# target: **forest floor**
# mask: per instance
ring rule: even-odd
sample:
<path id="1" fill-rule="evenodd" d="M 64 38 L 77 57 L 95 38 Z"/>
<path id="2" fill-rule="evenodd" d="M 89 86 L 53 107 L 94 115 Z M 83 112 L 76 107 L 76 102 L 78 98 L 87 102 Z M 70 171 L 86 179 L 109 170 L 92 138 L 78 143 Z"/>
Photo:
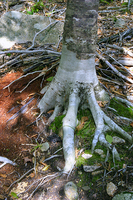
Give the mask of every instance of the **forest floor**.
<path id="1" fill-rule="evenodd" d="M 62 146 L 62 138 L 59 134 L 61 131 L 61 125 L 62 115 L 50 126 L 45 124 L 53 111 L 53 109 L 47 113 L 39 120 L 37 125 L 36 119 L 39 114 L 39 111 L 37 105 L 42 96 L 40 93 L 41 88 L 50 83 L 49 78 L 54 76 L 56 72 L 56 68 L 49 71 L 46 75 L 44 81 L 41 77 L 33 81 L 24 91 L 23 89 L 28 83 L 31 80 L 40 74 L 31 74 L 17 81 L 15 80 L 24 75 L 23 71 L 27 66 L 19 64 L 9 68 L 6 67 L 0 71 L 0 155 L 9 159 L 17 163 L 17 166 L 13 166 L 7 163 L 4 167 L 0 168 L 0 199 L 28 199 L 34 190 L 34 192 L 31 199 L 36 200 L 53 200 L 68 200 L 64 193 L 64 185 L 69 181 L 73 181 L 78 186 L 79 199 L 82 200 L 92 199 L 97 200 L 112 199 L 112 196 L 109 196 L 106 191 L 107 183 L 112 182 L 118 187 L 116 193 L 133 191 L 133 157 L 132 148 L 130 151 L 129 149 L 131 145 L 126 142 L 122 144 L 117 144 L 116 146 L 122 160 L 114 165 L 111 154 L 107 163 L 98 155 L 94 154 L 90 160 L 82 157 L 83 154 L 91 154 L 91 144 L 95 128 L 94 122 L 89 111 L 80 111 L 78 115 L 82 125 L 76 129 L 76 138 L 77 144 L 76 148 L 77 162 L 75 168 L 69 176 L 60 176 L 59 169 L 63 169 L 64 165 Z M 132 25 L 132 15 L 125 10 L 123 11 L 118 10 L 113 14 L 109 12 L 99 12 L 99 23 L 98 38 L 99 42 L 103 38 L 108 38 L 118 33 L 122 32 Z M 132 95 L 129 91 L 133 90 L 131 84 L 123 81 L 111 72 L 106 70 L 107 74 L 106 79 L 100 79 L 102 84 L 104 84 L 111 94 L 126 98 L 128 91 L 132 97 Z M 122 120 L 117 120 L 115 115 L 112 112 L 105 109 L 109 116 L 118 122 L 118 124 L 127 130 L 132 134 L 133 123 Z M 133 110 L 126 108 L 124 104 L 119 105 L 113 100 L 111 106 L 122 112 L 118 114 L 124 114 L 133 120 Z M 100 171 L 96 174 L 89 172 L 85 172 L 82 167 L 86 164 L 91 164 L 100 166 Z M 98 57 L 95 61 L 99 63 L 96 65 L 98 76 L 102 78 L 102 73 L 105 68 L 104 63 L 100 64 Z M 52 1 L 45 8 L 48 13 L 55 4 L 57 9 L 60 4 L 64 8 L 66 5 L 65 3 L 59 4 Z M 122 18 L 126 22 L 124 26 L 119 28 L 114 25 L 118 18 Z M 125 40 L 124 44 L 130 48 L 133 44 L 133 34 L 129 39 Z M 106 11 L 109 6 L 113 8 L 114 4 L 105 4 L 100 6 L 100 11 Z M 133 66 L 125 66 L 131 73 L 128 77 L 132 79 L 133 71 Z M 40 149 L 44 143 L 49 145 L 48 150 L 44 152 Z M 5 62 L 15 57 L 17 55 L 14 54 L 5 56 Z M 46 68 L 48 69 L 58 61 L 55 59 L 52 64 L 47 64 Z M 130 56 L 122 53 L 119 56 L 126 59 Z M 16 81 L 12 85 L 6 89 L 2 89 L 13 81 Z M 5 9 L 1 2 L 1 13 L 5 13 Z M 106 52 L 105 47 L 101 45 L 100 50 Z M 107 77 L 111 74 L 112 80 L 107 81 Z M 19 46 L 13 47 L 22 49 L 27 47 L 23 46 Z M 120 2 L 118 1 L 116 6 L 121 8 Z M 3 63 L 3 58 L 1 57 L 0 64 L 1 66 Z M 54 157 L 55 152 L 60 149 L 60 151 L 56 153 L 57 157 Z M 17 197 L 18 193 L 22 193 L 22 196 Z M 98 143 L 97 149 L 102 148 Z M 8 9 L 12 11 L 12 4 Z M 29 171 L 23 178 L 20 177 Z M 113 138 L 116 133 L 111 133 Z M 113 44 L 119 44 L 116 40 Z M 52 157 L 50 160 L 44 161 L 46 159 Z M 36 191 L 36 189 L 39 184 L 41 185 Z M 104 149 L 104 153 L 106 154 L 106 149 Z M 31 63 L 27 65 L 30 67 Z M 100 106 L 104 109 L 103 105 Z M 61 44 L 59 50 L 61 49 Z M 22 90 L 22 92 L 17 92 Z"/>

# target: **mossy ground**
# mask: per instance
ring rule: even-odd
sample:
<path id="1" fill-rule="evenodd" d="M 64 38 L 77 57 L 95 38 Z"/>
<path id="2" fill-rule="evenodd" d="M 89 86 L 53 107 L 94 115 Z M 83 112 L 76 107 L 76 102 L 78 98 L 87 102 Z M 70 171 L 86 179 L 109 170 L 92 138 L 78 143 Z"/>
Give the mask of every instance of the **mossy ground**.
<path id="1" fill-rule="evenodd" d="M 108 160 L 106 164 L 105 162 L 105 158 L 103 158 L 99 155 L 95 153 L 88 159 L 84 159 L 81 155 L 76 157 L 76 166 L 77 170 L 76 175 L 79 181 L 78 182 L 78 187 L 83 188 L 81 187 L 88 186 L 89 186 L 90 190 L 93 189 L 94 191 L 94 184 L 100 184 L 99 189 L 97 190 L 102 190 L 103 185 L 98 181 L 102 179 L 103 175 L 104 177 L 104 173 L 106 170 L 106 173 L 110 172 L 113 167 L 113 170 L 111 174 L 111 175 L 106 176 L 105 179 L 105 184 L 118 170 L 122 169 L 124 164 L 131 165 L 132 165 L 133 160 L 132 159 L 133 155 L 132 151 L 129 151 L 130 144 L 127 142 L 123 143 L 125 144 L 117 144 L 116 147 L 119 153 L 121 160 L 122 161 L 117 161 L 113 162 L 112 154 L 111 153 Z M 78 113 L 77 117 L 79 121 L 83 118 L 81 117 L 87 116 L 88 120 L 84 122 L 84 127 L 80 130 L 76 129 L 75 133 L 75 137 L 78 138 L 79 142 L 78 141 L 77 151 L 79 151 L 83 148 L 83 152 L 87 154 L 91 154 L 91 146 L 94 134 L 95 128 L 95 124 L 91 114 L 90 110 L 80 110 Z M 112 99 L 110 103 L 110 107 L 116 110 L 116 112 L 114 111 L 110 113 L 110 110 L 107 110 L 109 117 L 111 113 L 111 118 L 115 119 L 117 116 L 121 116 L 126 117 L 130 119 L 133 119 L 133 110 L 132 108 L 128 108 L 123 104 L 119 102 L 115 99 Z M 104 172 L 94 176 L 90 173 L 86 173 L 83 169 L 83 165 L 96 165 L 99 164 L 101 165 L 100 171 L 102 168 Z M 57 135 L 62 125 L 62 119 L 64 118 L 64 114 L 60 116 L 56 117 L 54 122 L 53 122 L 50 127 Z M 131 133 L 132 129 L 132 126 L 130 126 L 130 123 L 126 123 L 125 124 L 123 120 L 116 120 L 116 121 L 123 129 L 129 133 Z M 101 149 L 103 150 L 105 155 L 107 154 L 107 149 L 99 144 L 96 145 L 96 149 Z M 111 131 L 106 134 L 112 136 L 117 136 L 121 136 L 116 133 Z M 120 174 L 121 180 L 124 177 L 123 172 Z"/>

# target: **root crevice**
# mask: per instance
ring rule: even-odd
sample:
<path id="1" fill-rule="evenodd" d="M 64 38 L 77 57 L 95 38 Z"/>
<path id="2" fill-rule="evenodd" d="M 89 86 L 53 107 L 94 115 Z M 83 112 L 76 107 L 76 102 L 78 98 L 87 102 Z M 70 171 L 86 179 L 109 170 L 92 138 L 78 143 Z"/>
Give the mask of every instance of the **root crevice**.
<path id="1" fill-rule="evenodd" d="M 82 105 L 83 101 L 84 103 L 88 102 L 88 106 L 91 111 L 96 127 L 93 140 L 92 143 L 92 152 L 94 152 L 94 150 L 98 142 L 98 141 L 108 149 L 112 152 L 113 160 L 114 164 L 115 163 L 115 159 L 120 160 L 119 154 L 114 146 L 107 141 L 105 137 L 105 133 L 110 130 L 117 132 L 122 135 L 125 139 L 132 143 L 132 137 L 120 127 L 105 114 L 98 104 L 97 101 L 93 84 L 88 84 L 88 85 L 83 87 L 83 83 L 79 83 L 77 88 L 77 82 L 75 85 L 73 84 L 66 85 L 60 86 L 63 85 L 55 80 L 50 84 L 52 85 L 48 90 L 41 101 L 40 102 L 38 107 L 40 108 L 42 112 L 45 112 L 50 108 L 56 107 L 52 115 L 49 119 L 49 122 L 52 122 L 54 119 L 61 111 L 63 107 L 67 110 L 66 115 L 63 120 L 63 150 L 64 154 L 65 162 L 64 172 L 66 173 L 71 171 L 75 164 L 75 157 L 74 136 L 74 132 L 75 128 L 77 125 L 77 117 L 78 107 Z M 81 90 L 84 88 L 81 95 L 80 96 Z M 86 96 L 85 92 L 88 91 Z M 67 91 L 63 91 L 63 87 L 65 90 Z M 108 157 L 107 155 L 106 159 L 107 161 Z M 48 102 L 48 105 L 45 103 Z M 50 98 L 49 103 L 48 101 Z"/>

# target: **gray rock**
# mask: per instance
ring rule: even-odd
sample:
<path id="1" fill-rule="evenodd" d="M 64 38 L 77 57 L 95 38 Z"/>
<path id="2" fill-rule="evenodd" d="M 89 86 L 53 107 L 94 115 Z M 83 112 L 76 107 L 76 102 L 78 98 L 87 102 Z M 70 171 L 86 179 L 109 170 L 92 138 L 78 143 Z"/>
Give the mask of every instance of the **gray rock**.
<path id="1" fill-rule="evenodd" d="M 42 142 L 42 146 L 40 148 L 42 152 L 47 151 L 49 148 L 49 143 L 47 142 L 43 143 Z"/>
<path id="2" fill-rule="evenodd" d="M 92 157 L 92 154 L 89 154 L 83 153 L 82 156 L 84 159 L 88 159 Z"/>
<path id="3" fill-rule="evenodd" d="M 64 190 L 65 194 L 69 200 L 78 200 L 78 196 L 77 187 L 73 182 L 69 182 L 65 185 Z"/>
<path id="4" fill-rule="evenodd" d="M 20 11 L 24 9 L 24 4 L 18 4 L 20 5 L 16 5 L 12 7 L 11 8 L 11 9 L 16 11 Z"/>
<path id="5" fill-rule="evenodd" d="M 108 184 L 107 182 L 107 186 L 106 189 L 107 193 L 109 196 L 113 197 L 116 191 L 117 191 L 117 187 L 114 183 L 110 182 Z"/>
<path id="6" fill-rule="evenodd" d="M 83 168 L 85 172 L 92 172 L 100 168 L 102 166 L 98 165 L 100 166 L 96 165 L 90 165 L 92 166 L 87 165 L 84 165 Z"/>
<path id="7" fill-rule="evenodd" d="M 46 27 L 50 24 L 50 21 L 48 17 L 36 15 L 27 15 L 17 11 L 12 11 L 5 13 L 0 19 L 0 49 L 4 49 L 9 48 L 15 44 L 16 43 L 23 43 L 28 41 L 32 41 L 36 33 Z M 37 36 L 35 41 L 39 44 L 41 45 L 47 43 L 54 43 L 56 47 L 59 41 L 59 36 L 61 36 L 62 35 L 64 23 L 62 22 L 58 22 L 50 27 L 46 30 L 42 32 Z M 56 21 L 55 20 L 51 19 L 51 23 Z"/>
<path id="8" fill-rule="evenodd" d="M 122 27 L 126 24 L 125 23 L 124 19 L 120 18 L 119 20 L 119 18 L 116 20 L 115 27 Z"/>
<path id="9" fill-rule="evenodd" d="M 120 144 L 125 143 L 125 140 L 119 137 L 115 136 L 113 138 L 113 143 L 115 144 L 117 144 L 122 143 Z"/>
<path id="10" fill-rule="evenodd" d="M 84 186 L 81 188 L 85 191 L 91 190 L 90 189 L 90 187 L 88 186 Z"/>
<path id="11" fill-rule="evenodd" d="M 102 157 L 100 158 L 105 158 L 105 155 L 102 149 L 95 149 L 95 151 L 93 151 Z"/>
<path id="12" fill-rule="evenodd" d="M 118 194 L 114 196 L 112 200 L 133 200 L 133 193 L 120 193 L 122 194 Z"/>

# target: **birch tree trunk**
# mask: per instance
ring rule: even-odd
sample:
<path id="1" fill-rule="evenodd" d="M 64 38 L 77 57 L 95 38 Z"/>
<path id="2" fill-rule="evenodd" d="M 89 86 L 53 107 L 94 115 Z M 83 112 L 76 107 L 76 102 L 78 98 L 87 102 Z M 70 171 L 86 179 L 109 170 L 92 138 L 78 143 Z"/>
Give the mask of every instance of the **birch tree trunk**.
<path id="1" fill-rule="evenodd" d="M 100 87 L 98 79 L 96 74 L 95 63 L 96 40 L 97 36 L 97 26 L 98 8 L 99 0 L 68 0 L 67 5 L 66 18 L 64 27 L 63 40 L 62 54 L 60 64 L 56 75 L 46 93 L 45 93 L 38 106 L 40 109 L 41 113 L 46 112 L 50 109 L 54 108 L 53 115 L 49 118 L 49 122 L 52 122 L 57 115 L 64 110 L 67 110 L 66 115 L 63 120 L 63 146 L 65 162 L 64 172 L 68 172 L 71 171 L 75 163 L 74 136 L 74 130 L 77 124 L 77 112 L 79 107 L 89 107 L 91 111 L 96 125 L 96 129 L 93 140 L 92 145 L 92 151 L 93 151 L 98 141 L 99 141 L 113 152 L 113 157 L 119 159 L 119 155 L 114 147 L 106 141 L 104 134 L 107 131 L 112 129 L 118 132 L 123 135 L 126 139 L 132 142 L 131 136 L 119 127 L 111 120 L 107 117 L 98 105 L 97 100 L 109 100 L 107 93 Z"/>

